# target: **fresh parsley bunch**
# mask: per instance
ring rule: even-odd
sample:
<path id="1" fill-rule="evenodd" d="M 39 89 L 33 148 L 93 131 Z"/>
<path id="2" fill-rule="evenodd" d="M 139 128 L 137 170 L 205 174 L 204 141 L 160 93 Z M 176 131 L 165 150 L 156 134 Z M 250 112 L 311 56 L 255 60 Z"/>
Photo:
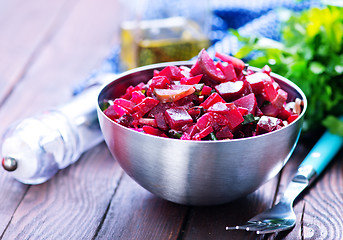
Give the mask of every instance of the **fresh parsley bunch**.
<path id="1" fill-rule="evenodd" d="M 304 92 L 308 99 L 308 107 L 305 118 L 304 130 L 313 130 L 324 125 L 332 132 L 343 136 L 343 121 L 338 118 L 343 115 L 343 8 L 331 6 L 323 8 L 314 8 L 298 13 L 292 12 L 282 26 L 281 31 L 283 42 L 277 42 L 267 39 L 255 37 L 246 37 L 240 36 L 237 32 L 233 32 L 244 44 L 242 48 L 236 53 L 236 57 L 243 58 L 257 51 L 256 57 L 249 61 L 250 66 L 262 67 L 266 64 L 269 64 L 274 72 L 289 79 L 298 85 Z"/>

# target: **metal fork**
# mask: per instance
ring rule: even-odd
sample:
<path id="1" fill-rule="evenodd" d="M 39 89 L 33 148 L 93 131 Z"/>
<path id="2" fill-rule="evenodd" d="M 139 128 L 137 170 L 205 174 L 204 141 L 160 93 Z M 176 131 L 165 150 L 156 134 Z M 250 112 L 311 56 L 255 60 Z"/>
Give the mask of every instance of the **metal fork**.
<path id="1" fill-rule="evenodd" d="M 296 216 L 293 210 L 293 205 L 294 201 L 305 188 L 310 185 L 317 176 L 319 176 L 324 169 L 340 149 L 343 144 L 343 138 L 328 132 L 325 132 L 306 157 L 299 167 L 296 174 L 287 187 L 279 203 L 273 207 L 257 215 L 246 222 L 245 224 L 233 227 L 226 227 L 226 230 L 240 230 L 253 231 L 259 234 L 273 233 L 287 230 L 293 228 L 296 223 Z"/>

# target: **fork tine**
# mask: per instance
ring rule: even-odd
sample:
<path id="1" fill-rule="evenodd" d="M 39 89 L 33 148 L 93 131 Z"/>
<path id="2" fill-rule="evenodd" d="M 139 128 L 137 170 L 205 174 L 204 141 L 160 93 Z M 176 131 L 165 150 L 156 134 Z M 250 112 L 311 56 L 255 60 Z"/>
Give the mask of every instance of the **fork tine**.
<path id="1" fill-rule="evenodd" d="M 262 230 L 262 229 L 255 232 L 258 234 L 265 234 L 278 232 L 283 231 L 290 229 L 294 227 L 294 224 L 293 226 L 283 225 L 274 225 L 276 226 L 271 226 L 268 228 Z"/>
<path id="2" fill-rule="evenodd" d="M 272 226 L 271 225 L 264 223 L 256 223 L 258 224 L 250 225 L 250 226 L 245 228 L 246 231 L 260 232 L 268 229 Z"/>
<path id="3" fill-rule="evenodd" d="M 272 224 L 264 222 L 256 221 L 250 221 L 246 223 L 246 224 L 233 227 L 227 227 L 226 230 L 243 230 L 255 232 L 258 234 L 264 234 L 273 232 L 277 232 L 279 228 L 281 230 L 286 228 L 287 226 L 279 224 Z"/>
<path id="4" fill-rule="evenodd" d="M 238 225 L 234 227 L 226 227 L 226 230 L 240 230 L 253 231 L 257 231 L 257 230 L 262 228 L 262 227 L 266 226 L 266 223 L 255 221 L 248 221 L 247 223 L 242 225 Z"/>
<path id="5" fill-rule="evenodd" d="M 255 222 L 248 221 L 247 223 L 246 221 L 246 224 L 234 226 L 235 227 L 226 227 L 226 230 L 245 230 L 250 227 L 255 225 L 259 223 Z"/>

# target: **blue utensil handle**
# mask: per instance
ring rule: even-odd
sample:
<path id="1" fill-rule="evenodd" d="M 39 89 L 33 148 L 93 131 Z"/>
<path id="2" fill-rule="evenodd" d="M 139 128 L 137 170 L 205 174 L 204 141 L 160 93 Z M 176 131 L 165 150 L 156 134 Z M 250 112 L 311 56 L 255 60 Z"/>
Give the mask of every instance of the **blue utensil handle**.
<path id="1" fill-rule="evenodd" d="M 319 140 L 311 150 L 304 160 L 301 164 L 300 167 L 304 167 L 309 165 L 312 166 L 315 171 L 316 171 L 317 175 L 319 175 L 333 158 L 340 149 L 343 144 L 343 137 L 333 134 L 328 131 L 323 134 Z"/>

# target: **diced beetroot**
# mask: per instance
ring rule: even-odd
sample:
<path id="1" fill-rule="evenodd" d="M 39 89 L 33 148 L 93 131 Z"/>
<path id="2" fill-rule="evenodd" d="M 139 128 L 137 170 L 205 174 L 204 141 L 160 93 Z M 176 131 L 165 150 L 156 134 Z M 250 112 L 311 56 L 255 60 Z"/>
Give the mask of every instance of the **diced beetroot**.
<path id="1" fill-rule="evenodd" d="M 205 49 L 202 49 L 199 54 L 198 59 L 199 65 L 204 73 L 212 79 L 218 82 L 225 82 L 225 77 L 222 71 L 218 68 L 216 66 L 214 63 L 213 59 L 209 56 Z"/>
<path id="2" fill-rule="evenodd" d="M 228 126 L 225 126 L 221 128 L 216 134 L 216 138 L 219 140 L 228 139 L 232 139 L 233 137 L 233 135 Z"/>
<path id="3" fill-rule="evenodd" d="M 222 98 L 229 102 L 235 99 L 243 94 L 245 89 L 244 86 L 244 82 L 242 81 L 236 81 L 234 82 L 228 82 L 222 83 L 216 86 L 215 87 L 216 91 L 220 94 Z"/>
<path id="4" fill-rule="evenodd" d="M 201 75 L 197 75 L 192 77 L 185 78 L 187 77 L 182 77 L 180 81 L 181 84 L 190 85 L 198 84 L 200 81 L 203 75 L 204 74 L 199 74 Z"/>
<path id="5" fill-rule="evenodd" d="M 147 88 L 146 92 L 145 93 L 146 97 L 153 97 L 153 90 L 151 88 Z"/>
<path id="6" fill-rule="evenodd" d="M 268 74 L 268 76 L 271 72 L 271 69 L 269 65 L 265 65 L 261 70 L 262 72 Z"/>
<path id="7" fill-rule="evenodd" d="M 131 86 L 130 86 L 126 89 L 126 93 L 121 97 L 128 100 L 131 99 L 132 95 L 132 92 L 136 91 L 140 91 L 145 89 L 145 84 L 142 82 L 140 83 L 136 86 L 135 87 Z"/>
<path id="8" fill-rule="evenodd" d="M 213 121 L 216 125 L 221 126 L 229 125 L 228 124 L 228 120 L 227 115 L 226 115 L 215 113 L 212 114 L 213 117 Z"/>
<path id="9" fill-rule="evenodd" d="M 227 63 L 227 65 L 225 66 L 220 62 L 219 61 L 216 65 L 223 73 L 225 77 L 225 82 L 228 81 L 236 81 L 237 79 L 236 73 L 234 67 L 231 63 Z"/>
<path id="10" fill-rule="evenodd" d="M 206 113 L 200 117 L 197 121 L 196 125 L 195 125 L 198 131 L 202 131 L 203 130 L 207 127 L 211 125 L 212 125 L 213 121 L 213 114 L 209 112 L 207 113 Z"/>
<path id="11" fill-rule="evenodd" d="M 180 66 L 179 68 L 181 73 L 183 77 L 187 78 L 191 77 L 190 70 L 192 70 L 188 67 L 184 66 Z"/>
<path id="12" fill-rule="evenodd" d="M 192 138 L 192 140 L 200 140 L 208 135 L 212 132 L 213 132 L 213 130 L 212 126 L 207 126 L 206 128 L 199 132 L 195 134 Z"/>
<path id="13" fill-rule="evenodd" d="M 228 106 L 229 112 L 226 116 L 228 120 L 228 125 L 231 131 L 235 131 L 237 128 L 244 120 L 243 116 L 241 114 L 237 108 L 234 103 L 226 103 L 227 108 Z"/>
<path id="14" fill-rule="evenodd" d="M 129 127 L 133 125 L 134 125 L 135 121 L 132 115 L 127 114 L 123 114 L 122 116 L 117 119 L 116 118 L 117 123 L 118 123 L 124 126 Z"/>
<path id="15" fill-rule="evenodd" d="M 154 93 L 156 97 L 160 102 L 165 103 L 170 102 L 174 102 L 178 100 L 195 92 L 195 90 L 193 86 L 187 85 L 171 85 L 171 89 L 159 89 L 155 88 L 154 91 Z M 177 86 L 181 86 L 177 88 Z"/>
<path id="16" fill-rule="evenodd" d="M 261 107 L 260 108 L 267 103 L 269 102 L 266 102 L 265 97 L 261 94 L 256 95 L 255 93 L 255 97 L 257 102 L 257 107 Z"/>
<path id="17" fill-rule="evenodd" d="M 167 109 L 172 107 L 176 105 L 173 103 L 160 103 L 157 105 L 150 111 L 148 116 L 154 118 L 156 114 L 162 113 L 164 114 Z"/>
<path id="18" fill-rule="evenodd" d="M 165 76 L 156 76 L 151 79 L 151 82 L 149 86 L 152 90 L 156 88 L 161 89 L 165 89 L 169 88 L 170 83 L 169 79 Z"/>
<path id="19" fill-rule="evenodd" d="M 256 73 L 246 76 L 246 82 L 247 80 L 250 84 L 254 93 L 257 94 L 261 94 L 263 92 L 265 79 L 264 77 L 266 76 L 262 75 L 260 74 L 262 73 Z M 268 74 L 267 77 L 269 77 Z"/>
<path id="20" fill-rule="evenodd" d="M 246 72 L 246 75 L 251 75 L 255 73 L 254 71 L 248 68 Z"/>
<path id="21" fill-rule="evenodd" d="M 257 103 L 254 93 L 251 93 L 238 99 L 234 101 L 234 104 L 238 107 L 242 107 L 248 109 L 248 113 L 249 113 L 254 115 L 256 111 Z"/>
<path id="22" fill-rule="evenodd" d="M 193 121 L 192 117 L 189 115 L 185 108 L 181 107 L 173 107 L 169 109 L 168 108 L 165 112 L 165 115 L 167 122 L 171 129 L 177 129 L 175 130 L 181 129 L 183 125 L 190 123 L 194 122 Z"/>
<path id="23" fill-rule="evenodd" d="M 145 97 L 145 95 L 141 92 L 143 91 L 133 91 L 131 95 L 132 95 L 131 99 L 130 100 L 136 104 L 138 104 L 143 101 L 143 100 Z"/>
<path id="24" fill-rule="evenodd" d="M 299 115 L 297 114 L 292 114 L 288 117 L 287 122 L 290 123 L 297 119 Z"/>
<path id="25" fill-rule="evenodd" d="M 127 100 L 123 98 L 118 98 L 114 100 L 113 103 L 113 104 L 118 105 L 124 108 L 130 112 L 134 111 L 133 110 L 133 106 L 134 108 L 135 104 L 129 100 Z"/>
<path id="26" fill-rule="evenodd" d="M 168 126 L 166 122 L 165 115 L 163 112 L 158 112 L 160 113 L 155 114 L 155 118 L 157 126 L 157 127 L 165 131 L 168 130 Z"/>
<path id="27" fill-rule="evenodd" d="M 197 133 L 199 132 L 199 130 L 196 125 L 197 124 L 194 124 L 190 127 L 189 128 L 186 132 L 188 133 L 191 138 Z"/>
<path id="28" fill-rule="evenodd" d="M 278 115 L 276 116 L 279 118 L 283 120 L 287 120 L 291 115 L 292 114 L 290 110 L 289 110 L 284 107 L 282 107 L 279 111 Z"/>
<path id="29" fill-rule="evenodd" d="M 116 111 L 114 110 L 113 106 L 109 106 L 108 108 L 104 110 L 104 114 L 109 118 L 113 120 L 118 118 L 120 117 Z"/>
<path id="30" fill-rule="evenodd" d="M 166 76 L 170 81 L 175 80 L 179 80 L 183 77 L 182 76 L 180 69 L 176 66 L 168 66 L 159 72 L 160 77 L 161 76 Z"/>
<path id="31" fill-rule="evenodd" d="M 219 102 L 218 102 L 214 104 L 208 108 L 208 112 L 212 112 L 216 113 L 225 114 L 229 113 L 229 110 L 225 103 Z"/>
<path id="32" fill-rule="evenodd" d="M 256 111 L 254 115 L 254 116 L 259 117 L 263 116 L 263 113 L 259 107 L 257 105 L 256 110 Z"/>
<path id="33" fill-rule="evenodd" d="M 272 82 L 275 90 L 278 91 L 280 89 L 280 85 L 275 81 L 273 79 L 273 82 Z"/>
<path id="34" fill-rule="evenodd" d="M 257 125 L 256 131 L 257 135 L 258 135 L 270 132 L 276 130 L 278 125 L 282 124 L 282 122 L 280 119 L 273 117 L 266 116 L 262 116 L 258 122 Z"/>
<path id="35" fill-rule="evenodd" d="M 240 112 L 242 116 L 244 116 L 248 114 L 249 114 L 249 110 L 247 108 L 241 107 L 237 107 L 238 111 Z M 254 112 L 253 115 L 255 114 Z"/>
<path id="36" fill-rule="evenodd" d="M 144 125 L 148 125 L 153 127 L 157 127 L 157 123 L 155 119 L 149 118 L 141 118 L 138 120 L 139 124 Z"/>
<path id="37" fill-rule="evenodd" d="M 137 121 L 138 120 L 141 118 L 145 115 L 143 112 L 138 111 L 134 113 L 133 112 L 132 117 L 135 118 L 133 119 Z"/>
<path id="38" fill-rule="evenodd" d="M 203 72 L 199 64 L 199 63 L 198 59 L 193 65 L 191 68 L 190 73 L 193 77 L 194 76 L 202 74 Z"/>
<path id="39" fill-rule="evenodd" d="M 280 109 L 282 108 L 287 99 L 288 93 L 281 89 L 279 89 L 278 88 L 277 93 L 276 97 L 272 100 L 271 104 L 272 103 L 276 108 Z"/>
<path id="40" fill-rule="evenodd" d="M 164 132 L 158 129 L 151 126 L 146 125 L 145 124 L 142 128 L 144 132 L 151 135 L 163 137 L 167 137 Z"/>
<path id="41" fill-rule="evenodd" d="M 133 110 L 138 114 L 134 115 L 139 118 L 139 116 L 143 116 L 156 106 L 159 102 L 159 101 L 150 97 L 146 97 L 143 101 L 134 107 Z"/>
<path id="42" fill-rule="evenodd" d="M 216 52 L 215 55 L 216 57 L 225 62 L 230 63 L 234 66 L 236 73 L 236 75 L 240 75 L 240 74 L 243 70 L 245 67 L 245 63 L 240 59 L 222 53 Z"/>
<path id="43" fill-rule="evenodd" d="M 202 78 L 201 82 L 208 86 L 212 88 L 214 88 L 219 82 L 214 80 L 206 74 L 204 74 Z"/>
<path id="44" fill-rule="evenodd" d="M 200 115 L 204 113 L 204 109 L 202 107 L 198 106 L 195 107 L 194 107 L 187 109 L 187 110 L 189 114 L 193 119 L 197 119 Z"/>
<path id="45" fill-rule="evenodd" d="M 191 137 L 189 133 L 185 132 L 184 131 L 180 139 L 181 140 L 191 140 Z"/>
<path id="46" fill-rule="evenodd" d="M 269 104 L 265 105 L 261 107 L 261 111 L 262 111 L 264 115 L 268 116 L 275 117 L 279 114 L 280 110 L 281 109 L 279 109 L 273 105 L 272 104 Z"/>
<path id="47" fill-rule="evenodd" d="M 125 114 L 130 115 L 130 112 L 125 108 L 116 104 L 115 104 L 113 105 L 112 106 L 113 110 L 119 115 L 119 117 L 123 116 Z"/>
<path id="48" fill-rule="evenodd" d="M 199 105 L 201 106 L 206 109 L 207 109 L 214 104 L 218 102 L 222 102 L 225 103 L 225 100 L 217 93 L 215 92 L 213 93 L 202 103 Z"/>
<path id="49" fill-rule="evenodd" d="M 265 81 L 264 83 L 264 87 L 262 95 L 264 96 L 266 101 L 272 102 L 275 98 L 277 96 L 277 92 L 272 82 L 269 82 Z"/>
<path id="50" fill-rule="evenodd" d="M 191 108 L 195 105 L 194 102 L 196 102 L 198 100 L 198 96 L 197 96 L 193 94 L 186 96 L 174 102 L 175 106 L 181 106 L 185 108 L 187 110 Z"/>
<path id="51" fill-rule="evenodd" d="M 255 128 L 256 127 L 252 124 L 243 124 L 239 132 L 239 135 L 237 133 L 235 137 L 237 137 L 238 135 L 239 138 L 250 137 L 256 135 Z"/>
<path id="52" fill-rule="evenodd" d="M 201 95 L 199 96 L 198 97 L 198 101 L 200 105 L 203 101 L 204 103 L 205 97 L 206 96 Z"/>
<path id="53" fill-rule="evenodd" d="M 209 95 L 210 95 L 212 90 L 212 88 L 206 85 L 204 85 L 201 91 L 201 95 L 206 95 L 204 96 Z"/>

